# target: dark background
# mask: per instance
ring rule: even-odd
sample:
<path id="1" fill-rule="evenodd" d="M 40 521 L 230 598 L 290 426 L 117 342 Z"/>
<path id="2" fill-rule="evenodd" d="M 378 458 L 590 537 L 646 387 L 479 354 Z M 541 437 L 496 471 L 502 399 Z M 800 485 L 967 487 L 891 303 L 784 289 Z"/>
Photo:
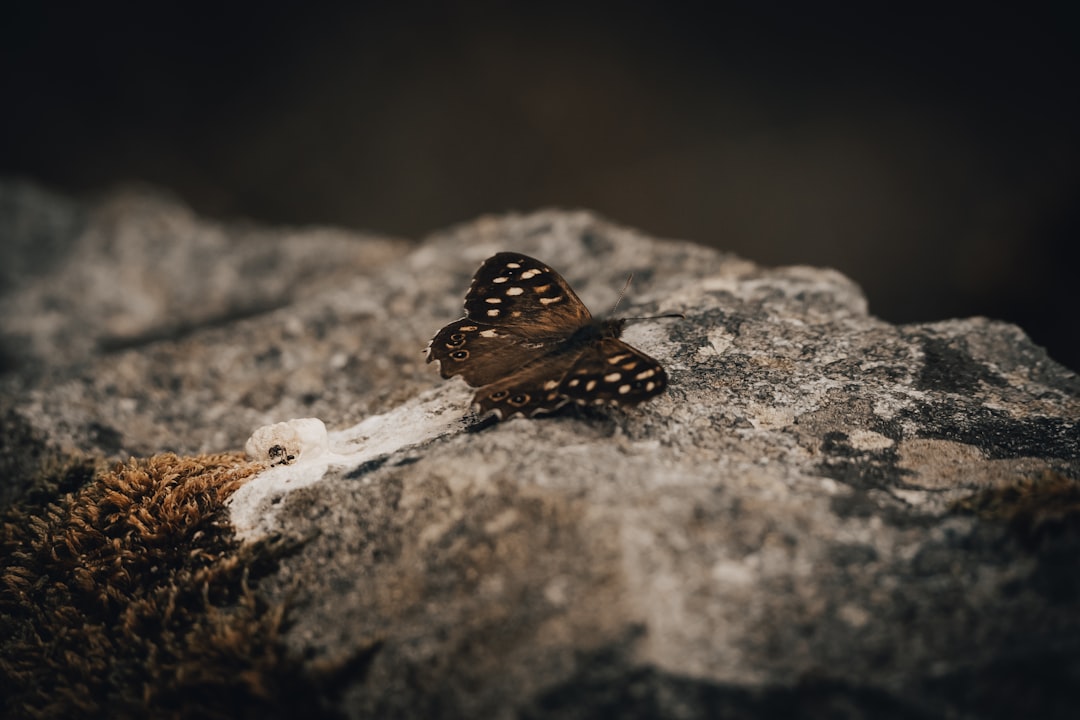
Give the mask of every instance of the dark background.
<path id="1" fill-rule="evenodd" d="M 1075 248 L 1079 230 L 1080 13 L 1072 2 L 1041 6 L 941 5 L 918 11 L 911 3 L 567 3 L 353 3 L 341 5 L 163 2 L 97 4 L 8 3 L 0 13 L 1 172 L 74 193 L 98 193 L 126 181 L 146 181 L 170 188 L 203 213 L 278 223 L 329 223 L 412 237 L 484 213 L 554 206 L 590 208 L 655 235 L 695 240 L 768 264 L 802 263 L 838 267 L 863 285 L 874 313 L 896 323 L 981 314 L 1015 321 L 1065 365 L 1080 369 Z"/>

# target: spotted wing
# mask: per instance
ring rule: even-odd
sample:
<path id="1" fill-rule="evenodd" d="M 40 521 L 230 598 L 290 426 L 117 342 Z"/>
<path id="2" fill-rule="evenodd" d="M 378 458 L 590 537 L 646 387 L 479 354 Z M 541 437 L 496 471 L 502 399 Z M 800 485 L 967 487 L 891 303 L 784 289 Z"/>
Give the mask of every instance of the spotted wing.
<path id="1" fill-rule="evenodd" d="M 508 419 L 520 415 L 526 417 L 553 411 L 572 401 L 582 405 L 633 405 L 660 395 L 667 388 L 667 374 L 657 361 L 618 339 L 606 337 L 577 350 L 565 349 L 545 356 L 507 377 L 480 388 L 474 396 L 474 407 L 480 415 L 493 414 L 500 419 Z"/>
<path id="2" fill-rule="evenodd" d="M 460 374 L 471 386 L 486 385 L 509 375 L 554 351 L 579 328 L 592 321 L 589 311 L 559 274 L 538 260 L 519 253 L 501 252 L 487 259 L 476 272 L 465 299 L 466 317 L 449 324 L 437 333 L 427 348 L 427 362 L 439 361 L 441 375 L 445 378 Z"/>
<path id="3" fill-rule="evenodd" d="M 591 314 L 560 274 L 538 260 L 519 253 L 500 252 L 487 259 L 476 272 L 465 298 L 466 316 L 472 320 L 500 327 L 506 331 L 526 338 L 567 337 L 592 320 Z"/>
<path id="4" fill-rule="evenodd" d="M 480 416 L 492 414 L 502 421 L 517 416 L 531 417 L 537 414 L 554 411 L 568 402 L 568 398 L 560 391 L 559 385 L 574 358 L 558 353 L 540 359 L 497 381 L 480 388 L 474 395 L 473 408 Z"/>
<path id="5" fill-rule="evenodd" d="M 617 338 L 605 337 L 590 345 L 581 353 L 560 382 L 558 391 L 570 401 L 583 405 L 633 405 L 652 398 L 664 392 L 668 383 L 666 372 L 659 362 Z"/>
<path id="6" fill-rule="evenodd" d="M 469 385 L 476 387 L 489 384 L 514 373 L 552 351 L 561 338 L 547 340 L 537 339 L 530 340 L 501 326 L 478 322 L 466 317 L 449 324 L 440 330 L 427 347 L 427 362 L 438 361 L 441 375 L 444 379 L 460 374 Z"/>

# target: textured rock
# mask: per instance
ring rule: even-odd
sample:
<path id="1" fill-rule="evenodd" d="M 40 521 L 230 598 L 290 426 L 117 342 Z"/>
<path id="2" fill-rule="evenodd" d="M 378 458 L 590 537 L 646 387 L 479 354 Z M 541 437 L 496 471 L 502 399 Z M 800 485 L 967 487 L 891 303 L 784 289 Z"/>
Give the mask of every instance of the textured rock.
<path id="1" fill-rule="evenodd" d="M 406 248 L 401 241 L 359 236 L 331 228 L 271 229 L 241 224 L 225 225 L 197 218 L 189 209 L 163 194 L 142 188 L 120 192 L 91 207 L 50 195 L 30 185 L 5 181 L 0 186 L 6 281 L 0 303 L 4 319 L 3 350 L 16 358 L 58 365 L 79 361 L 92 354 L 145 345 L 290 304 L 342 279 L 371 275 Z"/>
<path id="2" fill-rule="evenodd" d="M 214 448 L 240 449 L 253 428 L 286 417 L 319 414 L 335 418 L 359 393 L 354 388 L 370 389 L 370 378 L 352 371 L 357 325 L 385 318 L 387 310 L 366 285 L 409 248 L 404 241 L 365 236 L 334 229 L 269 229 L 204 221 L 166 196 L 146 190 L 120 192 L 90 206 L 56 198 L 33 187 L 8 181 L 0 184 L 4 245 L 21 274 L 0 296 L 0 346 L 10 371 L 0 379 L 0 393 L 20 400 L 1 404 L 4 437 L 14 439 L 0 448 L 0 466 L 8 477 L 25 477 L 27 447 L 100 452 L 116 458 L 170 451 L 193 454 Z M 44 260 L 15 259 L 44 247 L 67 248 L 66 254 Z M 389 366 L 392 358 L 368 347 L 369 367 Z M 0 488 L 0 499 L 10 496 L 11 488 Z"/>
<path id="3" fill-rule="evenodd" d="M 11 424 L 51 444 L 110 454 L 238 449 L 259 425 L 317 416 L 331 431 L 305 456 L 304 433 L 275 429 L 296 444 L 293 463 L 268 468 L 231 497 L 232 522 L 247 543 L 283 538 L 298 548 L 256 587 L 262 598 L 290 606 L 283 643 L 314 677 L 328 677 L 317 703 L 349 717 L 1010 717 L 1026 713 L 1065 717 L 1077 699 L 1074 680 L 1080 669 L 1080 378 L 1054 363 L 1015 326 L 980 318 L 897 327 L 872 317 L 860 289 L 835 271 L 803 267 L 766 268 L 687 243 L 658 241 L 583 213 L 552 212 L 484 219 L 440 233 L 375 271 L 310 271 L 282 306 L 146 343 L 108 343 L 110 318 L 90 327 L 85 360 L 8 374 L 2 401 Z M 632 410 L 575 411 L 475 428 L 462 419 L 472 393 L 459 381 L 441 381 L 420 350 L 442 324 L 458 316 L 470 275 L 485 257 L 504 248 L 526 252 L 558 268 L 597 315 L 612 306 L 629 271 L 636 278 L 620 311 L 629 316 L 683 311 L 686 320 L 633 324 L 624 337 L 667 366 L 669 393 Z M 42 291 L 30 283 L 19 297 L 29 326 Z M 243 283 L 233 283 L 234 307 L 244 307 Z"/>

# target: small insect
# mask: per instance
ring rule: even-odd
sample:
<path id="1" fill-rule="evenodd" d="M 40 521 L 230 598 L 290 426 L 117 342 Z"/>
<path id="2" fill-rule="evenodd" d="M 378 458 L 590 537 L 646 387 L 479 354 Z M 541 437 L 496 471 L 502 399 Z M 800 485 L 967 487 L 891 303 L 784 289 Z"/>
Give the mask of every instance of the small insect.
<path id="1" fill-rule="evenodd" d="M 564 279 L 544 263 L 519 253 L 501 252 L 487 259 L 476 272 L 465 298 L 465 317 L 443 327 L 426 348 L 428 362 L 438 361 L 442 378 L 460 375 L 471 386 L 479 388 L 474 396 L 474 407 L 481 416 L 494 415 L 498 420 L 553 411 L 570 402 L 585 405 L 633 405 L 657 396 L 668 386 L 666 370 L 655 360 L 619 339 L 627 319 L 595 320 Z"/>
<path id="2" fill-rule="evenodd" d="M 275 444 L 269 448 L 268 455 L 273 466 L 291 464 L 295 459 L 295 455 L 288 452 L 287 448 L 279 444 Z"/>

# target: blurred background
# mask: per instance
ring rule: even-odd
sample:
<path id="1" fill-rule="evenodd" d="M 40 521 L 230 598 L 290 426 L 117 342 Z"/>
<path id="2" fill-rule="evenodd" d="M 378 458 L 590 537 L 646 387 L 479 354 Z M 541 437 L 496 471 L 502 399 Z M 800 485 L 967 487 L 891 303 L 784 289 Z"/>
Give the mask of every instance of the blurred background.
<path id="1" fill-rule="evenodd" d="M 620 2 L 467 2 L 394 2 L 330 4 L 159 2 L 5 4 L 0 21 L 0 175 L 30 179 L 68 193 L 96 195 L 126 181 L 145 181 L 171 189 L 200 212 L 223 218 L 244 217 L 267 223 L 333 224 L 420 239 L 427 232 L 486 213 L 546 207 L 588 208 L 657 236 L 690 239 L 767 264 L 803 263 L 840 268 L 863 286 L 875 314 L 896 323 L 981 314 L 1017 322 L 1059 362 L 1080 369 L 1076 248 L 1080 225 L 1080 5 L 1067 3 L 1009 9 L 992 4 L 913 10 L 910 4 L 740 2 L 707 4 Z"/>

